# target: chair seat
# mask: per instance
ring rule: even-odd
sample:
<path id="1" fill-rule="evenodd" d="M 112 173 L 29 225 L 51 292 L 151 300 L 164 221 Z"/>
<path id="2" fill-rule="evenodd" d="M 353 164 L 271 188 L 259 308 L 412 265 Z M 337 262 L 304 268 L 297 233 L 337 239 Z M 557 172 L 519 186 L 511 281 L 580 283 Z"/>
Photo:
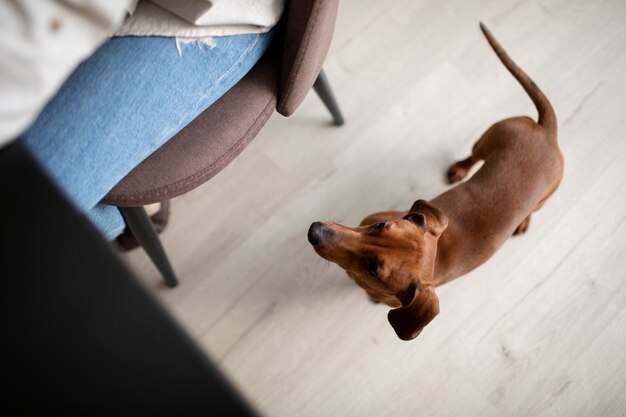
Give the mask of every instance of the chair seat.
<path id="1" fill-rule="evenodd" d="M 279 70 L 276 57 L 269 50 L 247 75 L 223 96 L 133 170 L 101 201 L 106 204 L 125 207 L 157 203 L 186 193 L 207 181 L 219 172 L 241 153 L 262 128 L 276 108 L 277 103 Z"/>

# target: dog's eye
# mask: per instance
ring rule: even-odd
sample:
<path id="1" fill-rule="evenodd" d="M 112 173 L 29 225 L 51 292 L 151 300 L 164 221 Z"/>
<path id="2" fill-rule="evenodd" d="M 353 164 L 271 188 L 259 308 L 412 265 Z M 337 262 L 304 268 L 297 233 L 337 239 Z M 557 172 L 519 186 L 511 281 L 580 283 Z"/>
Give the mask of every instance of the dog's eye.
<path id="1" fill-rule="evenodd" d="M 381 222 L 375 223 L 372 227 L 373 230 L 381 230 L 386 227 L 386 222 L 382 221 Z"/>
<path id="2" fill-rule="evenodd" d="M 365 266 L 367 270 L 373 277 L 378 278 L 379 278 L 379 264 L 376 260 L 369 258 L 365 260 Z"/>

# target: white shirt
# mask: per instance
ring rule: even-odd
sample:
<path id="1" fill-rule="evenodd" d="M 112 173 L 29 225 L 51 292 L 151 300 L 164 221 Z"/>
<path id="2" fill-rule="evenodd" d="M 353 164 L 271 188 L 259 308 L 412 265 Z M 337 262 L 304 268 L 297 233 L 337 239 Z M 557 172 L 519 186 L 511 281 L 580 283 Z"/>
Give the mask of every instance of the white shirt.
<path id="1" fill-rule="evenodd" d="M 153 35 L 189 38 L 203 38 L 207 37 L 266 32 L 274 26 L 280 18 L 284 7 L 284 0 L 189 0 L 185 1 L 173 0 L 154 0 L 150 1 L 142 0 L 136 6 L 132 13 L 115 33 L 116 36 L 134 35 L 139 36 L 149 36 Z"/>

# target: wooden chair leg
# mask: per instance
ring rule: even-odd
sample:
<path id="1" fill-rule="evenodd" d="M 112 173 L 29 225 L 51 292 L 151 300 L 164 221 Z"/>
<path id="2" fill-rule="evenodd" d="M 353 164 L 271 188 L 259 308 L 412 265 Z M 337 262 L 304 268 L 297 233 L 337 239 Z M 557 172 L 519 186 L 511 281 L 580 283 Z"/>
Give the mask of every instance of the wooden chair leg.
<path id="1" fill-rule="evenodd" d="M 313 87 L 315 91 L 328 109 L 333 117 L 334 125 L 339 126 L 343 125 L 345 121 L 331 89 L 330 85 L 326 76 L 322 68 L 315 82 Z"/>
<path id="2" fill-rule="evenodd" d="M 178 283 L 177 279 L 168 259 L 164 249 L 151 221 L 144 208 L 141 206 L 137 207 L 119 207 L 125 219 L 127 225 L 139 243 L 144 249 L 162 275 L 166 284 L 171 287 L 175 287 Z"/>

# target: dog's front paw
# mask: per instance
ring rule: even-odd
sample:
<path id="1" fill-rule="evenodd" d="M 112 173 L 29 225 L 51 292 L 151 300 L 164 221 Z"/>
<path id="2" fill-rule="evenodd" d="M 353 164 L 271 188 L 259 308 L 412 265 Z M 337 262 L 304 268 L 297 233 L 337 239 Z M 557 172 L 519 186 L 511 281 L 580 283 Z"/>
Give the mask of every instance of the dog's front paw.
<path id="1" fill-rule="evenodd" d="M 528 217 L 524 219 L 520 225 L 516 228 L 513 234 L 514 235 L 520 235 L 524 233 L 528 230 L 530 222 L 530 216 L 531 218 L 530 214 Z"/>
<path id="2" fill-rule="evenodd" d="M 371 296 L 368 296 L 369 301 L 374 304 L 378 304 L 382 302 L 381 301 Z"/>
<path id="3" fill-rule="evenodd" d="M 453 184 L 462 180 L 466 177 L 468 173 L 468 169 L 464 167 L 461 163 L 457 162 L 451 166 L 447 172 L 447 178 L 450 184 Z"/>

